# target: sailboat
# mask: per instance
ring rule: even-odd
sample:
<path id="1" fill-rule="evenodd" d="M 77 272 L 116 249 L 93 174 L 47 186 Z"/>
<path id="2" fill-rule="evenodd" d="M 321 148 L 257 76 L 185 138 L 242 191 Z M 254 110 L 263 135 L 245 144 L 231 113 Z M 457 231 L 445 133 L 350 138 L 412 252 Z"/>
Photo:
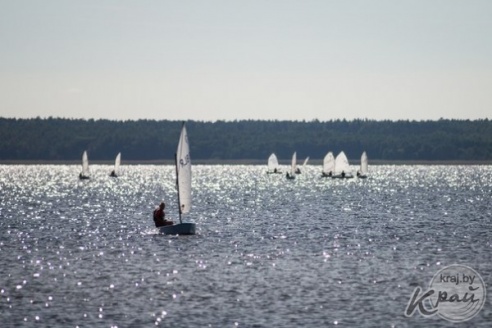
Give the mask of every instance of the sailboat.
<path id="1" fill-rule="evenodd" d="M 121 161 L 121 153 L 118 153 L 115 160 L 114 168 L 110 175 L 112 177 L 118 177 L 119 173 L 119 169 Z"/>
<path id="2" fill-rule="evenodd" d="M 332 177 L 335 178 L 353 178 L 353 176 L 351 172 L 350 171 L 350 166 L 347 158 L 344 152 L 342 150 L 337 156 L 335 159 L 335 169 L 334 173 Z"/>
<path id="3" fill-rule="evenodd" d="M 303 171 L 304 170 L 309 159 L 309 155 L 304 161 L 302 167 L 303 167 Z M 296 169 L 295 173 L 297 174 L 301 174 L 301 171 L 299 167 L 296 167 Z"/>
<path id="4" fill-rule="evenodd" d="M 323 162 L 322 177 L 330 177 L 332 176 L 335 169 L 335 159 L 332 152 L 328 152 L 325 156 Z"/>
<path id="5" fill-rule="evenodd" d="M 82 158 L 82 171 L 79 175 L 79 179 L 83 180 L 84 179 L 89 179 L 89 165 L 87 151 L 84 151 Z"/>
<path id="6" fill-rule="evenodd" d="M 366 152 L 364 151 L 361 156 L 361 161 L 360 168 L 357 172 L 357 177 L 362 178 L 367 178 L 368 170 L 368 158 Z"/>
<path id="7" fill-rule="evenodd" d="M 192 175 L 191 168 L 191 163 L 188 138 L 185 123 L 183 123 L 180 138 L 178 144 L 177 151 L 175 155 L 176 179 L 179 217 L 179 224 L 163 226 L 159 228 L 161 233 L 168 235 L 195 235 L 195 223 L 183 223 L 182 218 L 183 214 L 190 213 L 192 196 L 191 189 L 191 179 Z"/>
<path id="8" fill-rule="evenodd" d="M 277 173 L 281 173 L 281 171 L 279 165 L 278 160 L 275 154 L 273 153 L 269 156 L 268 161 L 268 169 L 267 174 Z"/>
<path id="9" fill-rule="evenodd" d="M 309 155 L 305 160 L 303 164 L 303 168 L 306 166 L 310 158 Z"/>
<path id="10" fill-rule="evenodd" d="M 289 179 L 295 179 L 296 166 L 297 164 L 296 152 L 294 152 L 292 158 L 291 164 L 291 168 L 290 173 L 288 171 L 286 174 L 286 178 Z"/>

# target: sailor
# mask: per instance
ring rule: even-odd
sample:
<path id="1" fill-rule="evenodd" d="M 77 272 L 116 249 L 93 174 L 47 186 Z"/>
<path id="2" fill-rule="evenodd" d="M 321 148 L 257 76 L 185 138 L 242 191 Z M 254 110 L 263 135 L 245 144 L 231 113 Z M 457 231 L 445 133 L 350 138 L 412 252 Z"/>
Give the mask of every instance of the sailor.
<path id="1" fill-rule="evenodd" d="M 110 175 L 112 177 L 117 177 L 117 176 L 114 170 L 113 169 Z"/>
<path id="2" fill-rule="evenodd" d="M 341 176 L 343 178 L 345 178 L 345 173 L 346 172 L 342 171 Z"/>
<path id="3" fill-rule="evenodd" d="M 165 213 L 164 211 L 165 207 L 165 203 L 163 202 L 161 202 L 159 206 L 159 207 L 154 210 L 153 215 L 154 222 L 156 227 L 166 226 L 169 225 L 173 225 L 173 221 L 167 221 L 165 218 Z"/>

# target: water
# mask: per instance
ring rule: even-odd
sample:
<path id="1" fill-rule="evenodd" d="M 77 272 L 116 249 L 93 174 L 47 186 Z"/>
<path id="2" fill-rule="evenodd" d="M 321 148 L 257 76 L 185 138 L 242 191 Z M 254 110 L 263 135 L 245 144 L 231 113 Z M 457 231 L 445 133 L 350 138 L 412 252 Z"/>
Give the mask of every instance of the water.
<path id="1" fill-rule="evenodd" d="M 2 327 L 217 327 L 429 327 L 448 327 L 450 323 L 438 317 L 426 318 L 417 313 L 408 319 L 403 312 L 415 287 L 426 288 L 435 273 L 444 266 L 456 263 L 467 265 L 478 271 L 488 286 L 492 278 L 492 166 L 371 166 L 369 179 L 336 180 L 320 178 L 320 167 L 309 166 L 293 181 L 287 181 L 283 175 L 267 175 L 263 166 L 193 166 L 193 209 L 186 219 L 197 223 L 198 235 L 177 237 L 157 235 L 151 216 L 153 208 L 164 198 L 167 216 L 176 220 L 177 209 L 173 166 L 127 166 L 117 180 L 109 177 L 112 166 L 91 166 L 91 181 L 78 181 L 79 166 L 12 166 L 0 166 L 0 321 Z M 490 296 L 479 315 L 456 327 L 489 327 L 492 320 Z"/>

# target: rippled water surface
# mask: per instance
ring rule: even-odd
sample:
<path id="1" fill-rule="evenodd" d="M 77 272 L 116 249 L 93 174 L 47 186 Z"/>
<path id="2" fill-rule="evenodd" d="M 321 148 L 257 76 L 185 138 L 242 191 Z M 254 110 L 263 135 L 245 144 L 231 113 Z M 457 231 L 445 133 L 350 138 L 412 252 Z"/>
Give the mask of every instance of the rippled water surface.
<path id="1" fill-rule="evenodd" d="M 79 166 L 0 165 L 0 327 L 148 327 L 152 326 L 177 327 L 404 327 L 423 326 L 446 327 L 451 324 L 438 317 L 426 318 L 417 313 L 408 319 L 403 312 L 415 287 L 426 288 L 435 273 L 444 266 L 456 263 L 468 265 L 478 271 L 489 288 L 492 274 L 492 166 L 371 166 L 369 179 L 336 180 L 320 178 L 320 167 L 309 166 L 292 182 L 281 175 L 267 175 L 263 166 L 193 166 L 193 211 L 184 219 L 197 223 L 198 235 L 180 237 L 159 235 L 153 225 L 151 214 L 154 206 L 165 199 L 167 217 L 177 218 L 174 170 L 173 166 L 126 166 L 122 176 L 116 179 L 107 176 L 113 167 L 92 165 L 90 181 L 78 181 Z M 492 320 L 490 290 L 486 302 L 480 314 L 458 327 L 489 327 Z"/>

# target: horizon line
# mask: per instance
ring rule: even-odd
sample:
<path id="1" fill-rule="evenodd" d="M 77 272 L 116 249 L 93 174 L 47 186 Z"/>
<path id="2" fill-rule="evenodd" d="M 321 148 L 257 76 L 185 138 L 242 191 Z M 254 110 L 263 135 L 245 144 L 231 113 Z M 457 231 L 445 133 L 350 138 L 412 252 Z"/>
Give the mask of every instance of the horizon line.
<path id="1" fill-rule="evenodd" d="M 232 120 L 228 119 L 204 120 L 182 119 L 152 119 L 148 118 L 130 119 L 93 118 L 82 118 L 51 116 L 40 117 L 39 115 L 35 117 L 8 117 L 0 116 L 0 119 L 13 120 L 47 120 L 54 119 L 80 121 L 99 121 L 122 122 L 152 121 L 157 122 L 161 121 L 174 122 L 188 122 L 211 123 L 223 122 L 227 123 L 242 122 L 286 122 L 309 123 L 318 122 L 316 123 L 339 122 L 352 122 L 356 121 L 371 122 L 427 122 L 450 121 L 489 121 L 489 117 L 472 119 L 452 118 L 426 119 L 381 119 L 359 118 L 348 119 L 344 118 L 340 119 L 341 118 L 326 120 L 321 120 L 316 118 L 312 119 L 293 120 L 281 119 L 236 119 Z"/>

